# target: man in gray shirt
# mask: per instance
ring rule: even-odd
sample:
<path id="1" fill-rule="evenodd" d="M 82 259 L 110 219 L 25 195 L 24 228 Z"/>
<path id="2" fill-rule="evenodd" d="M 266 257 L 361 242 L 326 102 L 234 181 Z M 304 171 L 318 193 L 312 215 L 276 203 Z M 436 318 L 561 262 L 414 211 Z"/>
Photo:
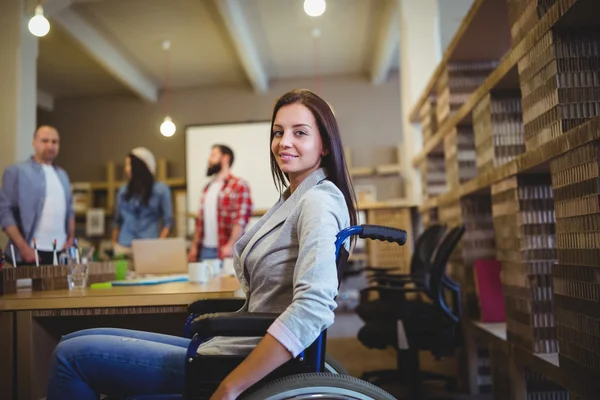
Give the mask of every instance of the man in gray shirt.
<path id="1" fill-rule="evenodd" d="M 7 255 L 11 257 L 10 244 L 14 244 L 16 261 L 21 264 L 32 264 L 35 260 L 33 245 L 35 240 L 37 246 L 40 265 L 52 263 L 53 242 L 56 241 L 57 252 L 73 244 L 75 225 L 71 191 L 69 178 L 65 171 L 53 163 L 59 152 L 59 135 L 56 129 L 50 126 L 40 126 L 34 134 L 33 141 L 34 155 L 26 161 L 10 166 L 4 171 L 0 191 L 0 225 L 10 238 L 6 249 Z"/>

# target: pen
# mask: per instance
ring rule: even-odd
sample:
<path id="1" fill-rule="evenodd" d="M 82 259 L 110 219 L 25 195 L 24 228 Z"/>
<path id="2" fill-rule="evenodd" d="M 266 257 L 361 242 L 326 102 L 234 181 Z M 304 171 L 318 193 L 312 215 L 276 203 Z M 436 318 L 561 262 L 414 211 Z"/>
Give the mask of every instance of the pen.
<path id="1" fill-rule="evenodd" d="M 80 257 L 78 245 L 78 241 L 77 238 L 74 238 L 74 244 L 75 250 L 76 262 L 78 266 L 80 263 Z"/>
<path id="2" fill-rule="evenodd" d="M 37 248 L 36 240 L 34 237 L 33 241 L 35 257 L 36 266 L 39 267 L 39 260 Z"/>
<path id="3" fill-rule="evenodd" d="M 53 244 L 53 265 L 56 266 L 58 265 L 57 254 L 56 245 L 58 240 L 54 239 Z"/>
<path id="4" fill-rule="evenodd" d="M 12 243 L 10 246 L 11 250 L 11 254 L 13 265 L 13 267 L 17 268 L 16 267 L 16 259 L 14 250 L 14 246 Z"/>

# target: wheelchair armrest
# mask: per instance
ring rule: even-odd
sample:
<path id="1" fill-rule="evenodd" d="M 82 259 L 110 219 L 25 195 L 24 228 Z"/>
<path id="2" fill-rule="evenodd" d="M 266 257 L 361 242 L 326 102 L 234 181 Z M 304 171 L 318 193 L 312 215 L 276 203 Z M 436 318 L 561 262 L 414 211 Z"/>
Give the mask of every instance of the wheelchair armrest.
<path id="1" fill-rule="evenodd" d="M 208 299 L 200 299 L 195 301 L 188 306 L 188 312 L 200 315 L 209 313 L 232 312 L 237 311 L 242 308 L 246 300 L 242 298 L 226 298 L 220 299 L 210 298 Z"/>
<path id="2" fill-rule="evenodd" d="M 397 268 L 391 267 L 380 267 L 372 266 L 368 266 L 364 268 L 367 271 L 373 272 L 377 274 L 390 274 L 388 273 L 395 271 L 393 270 L 397 270 Z"/>
<path id="3" fill-rule="evenodd" d="M 419 275 L 411 275 L 407 274 L 405 275 L 393 275 L 373 276 L 368 279 L 369 283 L 386 284 L 397 286 L 403 286 L 407 284 L 413 283 L 419 285 L 423 285 L 423 277 Z"/>
<path id="4" fill-rule="evenodd" d="M 365 288 L 360 291 L 361 296 L 365 295 L 369 292 L 374 291 L 378 292 L 380 294 L 386 293 L 387 294 L 396 294 L 417 293 L 421 293 L 426 292 L 426 288 L 422 287 L 406 288 L 402 287 L 398 287 L 382 286 L 379 285 L 375 286 L 369 286 Z"/>
<path id="5" fill-rule="evenodd" d="M 221 336 L 238 337 L 242 336 L 257 337 L 261 337 L 265 335 L 268 329 L 280 314 L 274 313 L 262 313 L 236 312 L 234 313 L 220 313 L 204 314 L 199 316 L 192 321 L 191 328 L 192 334 L 197 334 L 202 338 L 207 338 L 215 336 Z"/>

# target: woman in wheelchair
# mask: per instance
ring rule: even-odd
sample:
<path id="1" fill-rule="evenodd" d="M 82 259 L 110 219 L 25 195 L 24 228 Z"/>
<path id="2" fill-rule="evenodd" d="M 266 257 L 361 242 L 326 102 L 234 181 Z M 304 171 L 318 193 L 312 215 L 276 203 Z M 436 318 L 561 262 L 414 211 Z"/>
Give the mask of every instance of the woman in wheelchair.
<path id="1" fill-rule="evenodd" d="M 249 230 L 239 239 L 234 248 L 235 269 L 247 298 L 242 311 L 280 313 L 263 338 L 215 337 L 200 345 L 197 353 L 209 355 L 223 354 L 248 356 L 220 384 L 210 399 L 233 399 L 284 363 L 299 354 L 333 323 L 338 284 L 335 242 L 337 233 L 350 225 L 356 225 L 357 215 L 337 121 L 328 103 L 310 91 L 294 90 L 283 95 L 276 103 L 272 114 L 271 149 L 270 160 L 273 179 L 282 194 L 280 200 Z M 47 400 L 69 399 L 96 400 L 99 393 L 119 398 L 142 394 L 183 393 L 186 353 L 190 339 L 144 332 L 105 328 L 84 330 L 64 336 L 53 355 L 47 394 Z"/>

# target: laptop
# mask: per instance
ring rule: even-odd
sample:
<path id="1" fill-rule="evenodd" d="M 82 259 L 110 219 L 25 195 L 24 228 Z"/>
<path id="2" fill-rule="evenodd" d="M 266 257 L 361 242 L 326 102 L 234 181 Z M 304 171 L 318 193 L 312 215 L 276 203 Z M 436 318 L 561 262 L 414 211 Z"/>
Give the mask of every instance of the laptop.
<path id="1" fill-rule="evenodd" d="M 137 276 L 150 275 L 164 275 L 187 274 L 188 270 L 188 262 L 185 242 L 183 238 L 178 237 L 176 238 L 154 239 L 137 239 L 132 241 L 132 250 L 134 271 Z"/>

